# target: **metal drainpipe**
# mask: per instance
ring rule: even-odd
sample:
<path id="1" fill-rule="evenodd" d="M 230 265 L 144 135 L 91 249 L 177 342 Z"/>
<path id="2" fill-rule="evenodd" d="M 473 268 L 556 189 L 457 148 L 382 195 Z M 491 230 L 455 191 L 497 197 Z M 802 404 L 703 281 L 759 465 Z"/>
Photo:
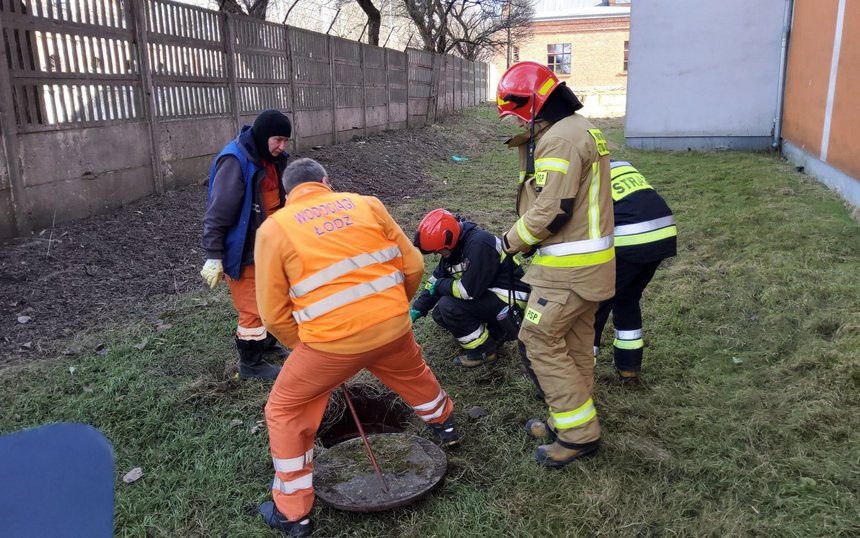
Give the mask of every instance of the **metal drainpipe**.
<path id="1" fill-rule="evenodd" d="M 787 69 L 788 50 L 794 7 L 794 0 L 786 0 L 785 7 L 782 37 L 779 76 L 778 77 L 779 83 L 777 96 L 777 100 L 772 146 L 773 150 L 779 150 L 781 143 L 781 136 Z"/>

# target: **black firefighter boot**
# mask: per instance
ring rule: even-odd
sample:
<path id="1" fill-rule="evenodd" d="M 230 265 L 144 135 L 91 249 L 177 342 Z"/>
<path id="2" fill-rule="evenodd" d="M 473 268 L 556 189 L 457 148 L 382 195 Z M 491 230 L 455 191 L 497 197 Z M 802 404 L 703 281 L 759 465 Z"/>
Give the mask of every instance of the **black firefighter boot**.
<path id="1" fill-rule="evenodd" d="M 237 338 L 236 343 L 240 355 L 239 374 L 239 379 L 243 380 L 251 378 L 268 379 L 275 380 L 280 372 L 280 367 L 269 364 L 263 361 L 263 341 L 247 340 L 241 340 Z"/>
<path id="2" fill-rule="evenodd" d="M 497 360 L 497 346 L 496 342 L 492 337 L 488 336 L 487 340 L 477 348 L 472 350 L 466 350 L 463 355 L 456 356 L 453 360 L 453 365 L 470 368 L 492 363 Z"/>
<path id="3" fill-rule="evenodd" d="M 283 347 L 277 339 L 269 332 L 266 337 L 262 342 L 263 351 L 266 354 L 274 355 L 279 360 L 284 360 L 288 358 L 291 351 Z"/>

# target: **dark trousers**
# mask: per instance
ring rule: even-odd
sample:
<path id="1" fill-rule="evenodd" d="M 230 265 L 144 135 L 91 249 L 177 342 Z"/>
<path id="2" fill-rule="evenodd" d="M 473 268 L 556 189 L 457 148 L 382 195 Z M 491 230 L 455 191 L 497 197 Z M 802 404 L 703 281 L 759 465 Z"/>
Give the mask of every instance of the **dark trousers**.
<path id="1" fill-rule="evenodd" d="M 642 323 L 640 300 L 644 290 L 653 277 L 662 260 L 646 263 L 635 263 L 621 259 L 616 259 L 616 295 L 611 299 L 601 302 L 595 316 L 595 335 L 594 346 L 599 348 L 601 335 L 611 311 L 615 328 L 615 337 L 613 344 L 615 365 L 618 370 L 640 372 L 643 354 Z"/>
<path id="2" fill-rule="evenodd" d="M 494 350 L 497 344 L 508 339 L 505 331 L 497 321 L 497 315 L 508 305 L 494 293 L 488 292 L 478 298 L 467 301 L 450 296 L 443 296 L 432 310 L 432 317 L 437 324 L 450 332 L 456 338 L 460 339 L 486 330 L 489 334 L 482 344 L 474 348 L 466 348 L 468 352 L 475 354 L 485 353 Z"/>

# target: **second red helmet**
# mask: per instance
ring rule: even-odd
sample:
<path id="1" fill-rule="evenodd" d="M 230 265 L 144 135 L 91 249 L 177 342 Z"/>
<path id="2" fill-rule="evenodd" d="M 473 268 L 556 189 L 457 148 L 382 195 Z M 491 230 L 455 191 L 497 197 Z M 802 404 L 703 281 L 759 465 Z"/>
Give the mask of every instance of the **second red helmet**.
<path id="1" fill-rule="evenodd" d="M 430 212 L 424 217 L 419 225 L 414 238 L 414 245 L 425 253 L 436 253 L 443 249 L 452 250 L 456 245 L 460 232 L 460 224 L 457 218 L 449 211 L 439 208 Z"/>

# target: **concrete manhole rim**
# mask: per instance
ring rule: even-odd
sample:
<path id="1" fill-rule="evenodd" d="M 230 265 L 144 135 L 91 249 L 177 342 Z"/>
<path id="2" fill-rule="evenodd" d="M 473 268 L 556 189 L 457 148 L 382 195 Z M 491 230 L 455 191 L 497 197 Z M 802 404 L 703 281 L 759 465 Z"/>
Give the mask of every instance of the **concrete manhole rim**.
<path id="1" fill-rule="evenodd" d="M 447 455 L 441 448 L 434 443 L 420 436 L 404 433 L 382 433 L 368 435 L 373 446 L 373 440 L 382 437 L 401 437 L 404 443 L 412 443 L 414 447 L 419 447 L 433 463 L 427 467 L 431 472 L 423 487 L 406 495 L 398 497 L 392 497 L 371 504 L 367 503 L 362 504 L 346 497 L 334 490 L 334 484 L 327 484 L 318 482 L 318 470 L 325 469 L 329 454 L 337 454 L 337 447 L 344 447 L 361 444 L 363 457 L 367 457 L 360 437 L 348 440 L 332 447 L 314 459 L 314 484 L 317 498 L 325 505 L 341 510 L 355 512 L 378 512 L 397 508 L 409 505 L 428 495 L 442 485 L 447 471 Z M 386 473 L 385 462 L 380 459 L 379 464 L 386 479 L 392 489 L 396 491 L 397 474 Z"/>

